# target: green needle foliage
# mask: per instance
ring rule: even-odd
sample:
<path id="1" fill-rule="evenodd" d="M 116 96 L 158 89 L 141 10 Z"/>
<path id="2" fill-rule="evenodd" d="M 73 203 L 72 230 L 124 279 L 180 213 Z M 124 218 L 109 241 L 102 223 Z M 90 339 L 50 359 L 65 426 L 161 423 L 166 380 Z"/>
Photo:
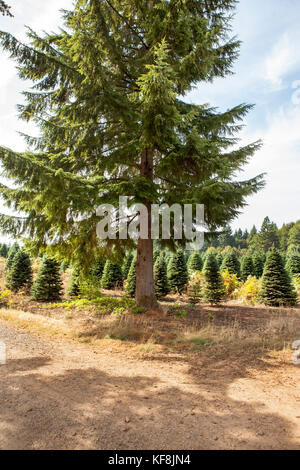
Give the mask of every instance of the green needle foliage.
<path id="1" fill-rule="evenodd" d="M 286 264 L 286 268 L 287 270 L 292 276 L 300 274 L 300 254 L 298 253 L 292 253 L 288 258 Z"/>
<path id="2" fill-rule="evenodd" d="M 22 250 L 18 250 L 15 255 L 13 259 L 12 265 L 7 278 L 7 287 L 14 292 L 18 292 L 22 289 L 29 291 L 31 287 L 32 283 L 32 279 L 33 275 L 31 261 L 29 255 Z"/>
<path id="3" fill-rule="evenodd" d="M 180 294 L 181 295 L 185 289 L 188 282 L 188 273 L 186 264 L 185 257 L 183 250 L 178 250 L 173 256 L 169 263 L 168 268 L 167 276 L 168 276 L 169 285 L 171 290 Z"/>
<path id="4" fill-rule="evenodd" d="M 119 264 L 113 263 L 109 260 L 107 260 L 104 268 L 103 275 L 101 281 L 101 286 L 105 289 L 111 290 L 121 286 L 123 281 L 123 277 L 121 268 Z"/>
<path id="5" fill-rule="evenodd" d="M 228 270 L 230 274 L 235 274 L 240 277 L 240 263 L 235 251 L 233 250 L 226 254 L 221 267 L 222 272 L 228 269 Z"/>
<path id="6" fill-rule="evenodd" d="M 278 251 L 273 251 L 268 255 L 265 266 L 263 275 L 261 288 L 259 296 L 262 302 L 267 305 L 276 307 L 283 306 L 294 306 L 297 302 L 297 295 L 292 284 L 291 278 L 286 270 L 281 256 Z"/>
<path id="7" fill-rule="evenodd" d="M 202 271 L 203 266 L 203 262 L 199 252 L 195 251 L 197 252 L 193 252 L 188 261 L 188 272 L 191 274 L 196 271 Z"/>
<path id="8" fill-rule="evenodd" d="M 213 254 L 208 254 L 204 267 L 204 277 L 203 298 L 205 301 L 213 305 L 219 304 L 225 297 L 225 290 L 223 280 L 220 273 L 216 258 Z"/>
<path id="9" fill-rule="evenodd" d="M 154 266 L 154 273 L 155 291 L 158 299 L 166 296 L 169 292 L 169 289 L 167 273 L 167 268 L 164 255 L 162 252 L 159 257 L 157 259 Z"/>
<path id="10" fill-rule="evenodd" d="M 0 257 L 5 258 L 7 258 L 9 250 L 8 246 L 4 243 L 2 245 L 1 243 L 0 250 Z"/>
<path id="11" fill-rule="evenodd" d="M 62 281 L 60 273 L 60 267 L 58 262 L 54 259 L 44 257 L 36 278 L 33 284 L 31 292 L 33 299 L 39 301 L 57 301 L 61 299 L 63 291 L 62 288 Z"/>
<path id="12" fill-rule="evenodd" d="M 260 252 L 254 252 L 253 257 L 254 275 L 255 275 L 257 279 L 261 278 L 263 274 L 265 262 L 266 260 L 264 253 Z"/>
<path id="13" fill-rule="evenodd" d="M 13 17 L 13 16 L 10 10 L 11 7 L 6 4 L 7 3 L 2 0 L 0 0 L 0 13 L 4 16 L 8 16 Z"/>
<path id="14" fill-rule="evenodd" d="M 124 260 L 122 267 L 122 269 L 123 279 L 126 280 L 128 276 L 129 272 L 134 256 L 132 253 L 127 253 Z"/>
<path id="15" fill-rule="evenodd" d="M 241 267 L 241 276 L 242 280 L 246 281 L 247 280 L 249 276 L 253 276 L 255 275 L 253 261 L 252 256 L 247 255 L 242 258 Z"/>
<path id="16" fill-rule="evenodd" d="M 105 262 L 98 260 L 93 264 L 93 265 L 90 271 L 91 276 L 94 277 L 100 281 L 101 281 L 103 275 L 105 264 Z"/>
<path id="17" fill-rule="evenodd" d="M 27 237 L 27 246 L 35 253 L 45 248 L 82 265 L 87 265 L 101 249 L 106 256 L 113 250 L 125 250 L 133 242 L 119 239 L 98 242 L 96 228 L 100 218 L 96 214 L 98 205 L 109 203 L 118 206 L 119 196 L 128 195 L 132 202 L 179 204 L 187 202 L 205 204 L 206 224 L 212 231 L 224 226 L 238 214 L 247 197 L 263 187 L 263 174 L 244 182 L 235 177 L 260 146 L 260 141 L 237 147 L 237 134 L 241 129 L 243 120 L 252 107 L 244 103 L 222 113 L 206 104 L 189 104 L 182 99 L 196 84 L 229 75 L 239 52 L 240 42 L 231 37 L 231 22 L 236 4 L 235 0 L 170 1 L 162 0 L 77 0 L 72 11 L 64 11 L 64 27 L 57 32 L 40 36 L 28 28 L 29 44 L 21 43 L 9 33 L 0 32 L 0 44 L 17 63 L 19 76 L 33 85 L 33 90 L 24 92 L 25 104 L 19 106 L 20 118 L 37 124 L 40 129 L 40 137 L 24 136 L 31 151 L 20 153 L 0 146 L 0 160 L 5 177 L 17 183 L 17 188 L 1 185 L 0 190 L 5 203 L 26 214 L 25 218 L 0 216 L 0 226 L 4 232 Z M 143 250 L 139 250 L 138 270 L 151 272 L 153 257 L 150 249 L 144 259 Z M 155 296 L 142 289 L 152 284 L 151 279 L 143 287 L 142 276 L 138 276 L 139 298 L 155 302 Z"/>
<path id="18" fill-rule="evenodd" d="M 73 269 L 69 282 L 67 290 L 68 295 L 72 297 L 78 297 L 80 293 L 80 271 L 78 268 L 74 268 L 76 269 Z"/>
<path id="19" fill-rule="evenodd" d="M 220 254 L 219 253 L 216 257 L 217 263 L 220 270 L 223 262 L 223 256 Z"/>
<path id="20" fill-rule="evenodd" d="M 13 261 L 16 254 L 20 249 L 19 245 L 16 243 L 14 243 L 10 249 L 8 253 L 8 255 L 6 263 L 5 269 L 8 270 L 12 267 Z"/>
<path id="21" fill-rule="evenodd" d="M 126 288 L 126 294 L 132 298 L 136 297 L 135 296 L 136 288 L 136 256 L 134 256 L 132 260 L 127 279 Z"/>

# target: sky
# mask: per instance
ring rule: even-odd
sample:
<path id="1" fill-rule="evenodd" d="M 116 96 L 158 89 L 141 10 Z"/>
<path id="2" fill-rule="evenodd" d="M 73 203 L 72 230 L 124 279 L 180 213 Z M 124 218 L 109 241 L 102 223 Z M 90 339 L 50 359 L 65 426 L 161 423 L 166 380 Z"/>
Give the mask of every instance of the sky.
<path id="1" fill-rule="evenodd" d="M 233 23 L 233 32 L 242 42 L 240 56 L 234 67 L 234 75 L 223 79 L 218 79 L 210 84 L 202 83 L 187 96 L 185 100 L 199 104 L 208 103 L 217 107 L 222 111 L 242 103 L 256 104 L 254 108 L 245 120 L 245 126 L 240 136 L 242 145 L 259 139 L 263 140 L 263 147 L 251 160 L 239 178 L 247 179 L 261 173 L 266 173 L 266 187 L 256 195 L 249 198 L 240 216 L 232 224 L 233 228 L 251 228 L 254 224 L 259 228 L 266 214 L 279 225 L 300 219 L 299 207 L 300 193 L 300 55 L 299 47 L 300 39 L 299 19 L 300 15 L 300 0 L 240 0 Z M 23 102 L 22 91 L 28 89 L 28 85 L 18 79 L 14 63 L 9 59 L 7 54 L 0 50 L 0 144 L 17 151 L 22 151 L 26 149 L 25 143 L 18 131 L 33 135 L 38 134 L 33 125 L 18 120 L 16 105 Z M 28 25 L 38 33 L 56 31 L 61 24 L 60 8 L 67 9 L 72 6 L 72 0 L 54 0 L 47 2 L 36 0 L 10 0 L 14 18 L 0 17 L 0 29 L 10 32 L 22 41 L 26 40 L 24 25 Z M 0 212 L 8 213 L 8 209 L 3 207 L 0 202 Z"/>

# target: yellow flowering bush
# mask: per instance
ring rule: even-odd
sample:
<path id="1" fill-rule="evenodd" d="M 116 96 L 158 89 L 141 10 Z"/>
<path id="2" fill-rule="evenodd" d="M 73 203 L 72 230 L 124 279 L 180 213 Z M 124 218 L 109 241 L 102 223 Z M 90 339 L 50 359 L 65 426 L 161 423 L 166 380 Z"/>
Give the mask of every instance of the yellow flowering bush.
<path id="1" fill-rule="evenodd" d="M 258 298 L 261 285 L 261 280 L 256 278 L 255 276 L 249 276 L 248 278 L 240 287 L 236 292 L 236 297 L 250 303 L 254 304 L 258 302 Z"/>
<path id="2" fill-rule="evenodd" d="M 5 306 L 9 304 L 11 295 L 12 293 L 11 291 L 7 289 L 8 290 L 0 290 L 0 306 Z"/>
<path id="3" fill-rule="evenodd" d="M 221 273 L 224 282 L 225 290 L 227 297 L 235 298 L 234 294 L 237 289 L 239 289 L 241 282 L 236 274 L 230 274 L 227 268 L 226 270 Z"/>

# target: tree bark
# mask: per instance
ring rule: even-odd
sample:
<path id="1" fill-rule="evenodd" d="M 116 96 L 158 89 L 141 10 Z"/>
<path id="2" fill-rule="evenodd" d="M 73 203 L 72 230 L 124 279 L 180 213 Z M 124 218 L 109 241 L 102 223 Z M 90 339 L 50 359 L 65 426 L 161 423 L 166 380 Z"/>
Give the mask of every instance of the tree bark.
<path id="1" fill-rule="evenodd" d="M 148 310 L 153 310 L 158 309 L 158 304 L 155 292 L 153 270 L 153 241 L 151 237 L 151 201 L 147 200 L 142 201 L 148 210 L 148 239 L 143 239 L 139 238 L 138 242 L 136 272 L 136 304 L 140 307 L 145 308 Z M 148 149 L 143 152 L 141 164 L 141 174 L 152 181 L 153 181 L 153 151 Z"/>

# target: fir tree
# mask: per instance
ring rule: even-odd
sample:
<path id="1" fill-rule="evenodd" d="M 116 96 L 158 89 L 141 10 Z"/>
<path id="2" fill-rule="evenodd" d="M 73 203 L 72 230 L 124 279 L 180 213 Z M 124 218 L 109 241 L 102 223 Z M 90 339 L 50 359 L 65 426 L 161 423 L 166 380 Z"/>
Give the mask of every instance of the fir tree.
<path id="1" fill-rule="evenodd" d="M 292 247 L 300 251 L 300 222 L 297 222 L 291 229 L 289 232 L 288 241 L 288 247 Z"/>
<path id="2" fill-rule="evenodd" d="M 86 265 L 99 249 L 96 231 L 100 217 L 96 216 L 96 209 L 103 203 L 118 206 L 119 196 L 128 195 L 133 202 L 143 202 L 151 214 L 152 202 L 163 202 L 169 205 L 190 201 L 206 205 L 206 225 L 213 230 L 224 226 L 238 214 L 248 196 L 258 191 L 263 185 L 263 175 L 246 181 L 236 181 L 236 172 L 242 168 L 259 147 L 259 142 L 236 148 L 236 134 L 241 128 L 241 122 L 251 109 L 249 105 L 238 105 L 223 113 L 208 105 L 187 103 L 182 98 L 197 84 L 230 74 L 241 44 L 230 36 L 231 18 L 236 5 L 236 0 L 180 1 L 151 0 L 106 1 L 80 0 L 70 12 L 64 12 L 65 25 L 58 32 L 41 36 L 28 29 L 29 45 L 21 43 L 8 33 L 2 32 L 0 38 L 3 47 L 17 63 L 20 76 L 34 84 L 33 91 L 25 92 L 26 104 L 19 107 L 21 119 L 39 124 L 40 137 L 24 137 L 32 150 L 21 154 L 1 146 L 0 158 L 5 177 L 17 182 L 17 188 L 0 187 L 5 202 L 28 215 L 24 218 L 1 216 L 0 221 L 3 232 L 23 235 L 30 233 L 28 244 L 34 253 L 50 243 L 61 256 Z M 138 241 L 137 260 L 137 305 L 153 309 L 156 304 L 153 275 L 153 240 L 140 237 Z M 115 244 L 110 240 L 99 247 L 106 252 L 112 249 L 121 250 L 133 242 L 116 239 Z"/>
<path id="3" fill-rule="evenodd" d="M 35 280 L 34 281 L 31 292 L 33 300 L 42 301 L 57 301 L 61 299 L 63 291 L 62 286 L 62 281 L 60 273 L 60 267 L 58 262 L 54 259 L 44 257 Z"/>
<path id="4" fill-rule="evenodd" d="M 253 262 L 254 274 L 257 279 L 259 279 L 262 277 L 264 269 L 265 261 L 265 257 L 264 253 L 258 252 L 254 252 L 253 257 Z"/>
<path id="5" fill-rule="evenodd" d="M 13 261 L 16 254 L 20 249 L 19 245 L 15 242 L 10 249 L 8 253 L 7 261 L 6 264 L 5 269 L 8 270 L 12 267 Z"/>
<path id="6" fill-rule="evenodd" d="M 13 17 L 13 16 L 10 10 L 11 7 L 6 4 L 7 3 L 2 0 L 0 0 L 0 13 L 4 16 L 8 16 Z"/>
<path id="7" fill-rule="evenodd" d="M 183 250 L 178 250 L 173 256 L 169 263 L 168 268 L 168 274 L 167 272 L 169 283 L 170 289 L 175 292 L 182 294 L 188 282 L 188 273 Z"/>
<path id="8" fill-rule="evenodd" d="M 226 254 L 226 255 L 222 263 L 221 270 L 224 271 L 227 269 L 230 274 L 236 274 L 239 278 L 240 276 L 240 263 L 237 256 L 235 251 L 233 250 Z"/>
<path id="9" fill-rule="evenodd" d="M 111 290 L 121 286 L 123 281 L 123 277 L 121 268 L 120 268 L 119 264 L 114 263 L 109 260 L 107 260 L 104 268 L 103 275 L 101 281 L 101 286 L 105 289 Z"/>
<path id="10" fill-rule="evenodd" d="M 262 302 L 267 305 L 276 307 L 281 306 L 294 306 L 297 302 L 297 295 L 295 291 L 290 277 L 284 266 L 282 258 L 278 251 L 273 251 L 268 254 L 263 275 L 261 288 L 259 296 Z"/>
<path id="11" fill-rule="evenodd" d="M 251 245 L 254 249 L 258 251 L 262 251 L 265 253 L 272 249 L 280 249 L 280 242 L 278 234 L 278 230 L 276 224 L 270 221 L 269 217 L 266 217 L 263 222 L 260 232 L 252 239 Z"/>
<path id="12" fill-rule="evenodd" d="M 134 256 L 131 252 L 129 254 L 128 252 L 125 258 L 123 263 L 122 268 L 123 279 L 126 280 L 128 276 L 129 272 Z"/>
<path id="13" fill-rule="evenodd" d="M 31 261 L 29 255 L 22 250 L 18 250 L 14 256 L 11 268 L 7 278 L 7 287 L 14 292 L 18 292 L 22 289 L 29 291 L 31 287 L 32 283 L 32 279 L 33 275 Z"/>
<path id="14" fill-rule="evenodd" d="M 225 297 L 225 290 L 223 280 L 219 271 L 218 265 L 215 256 L 212 254 L 208 254 L 204 267 L 204 276 L 203 299 L 211 304 L 219 304 Z"/>
<path id="15" fill-rule="evenodd" d="M 105 263 L 104 262 L 100 260 L 96 260 L 96 261 L 93 265 L 90 271 L 91 276 L 92 276 L 101 281 L 103 275 Z"/>
<path id="16" fill-rule="evenodd" d="M 68 295 L 72 297 L 76 297 L 79 296 L 80 292 L 80 271 L 78 268 L 74 268 L 76 269 L 73 269 L 69 282 L 67 290 Z"/>
<path id="17" fill-rule="evenodd" d="M 69 267 L 69 263 L 65 261 L 62 261 L 60 265 L 60 271 L 63 273 L 67 272 L 66 271 Z"/>
<path id="18" fill-rule="evenodd" d="M 132 260 L 127 279 L 126 288 L 126 294 L 131 297 L 133 298 L 135 297 L 136 289 L 136 256 L 134 256 Z"/>
<path id="19" fill-rule="evenodd" d="M 0 255 L 1 257 L 6 259 L 8 255 L 9 248 L 8 247 L 4 242 L 2 245 L 1 243 L 0 251 Z"/>
<path id="20" fill-rule="evenodd" d="M 219 268 L 220 270 L 223 262 L 223 256 L 219 253 L 216 257 L 216 260 Z"/>
<path id="21" fill-rule="evenodd" d="M 233 236 L 231 227 L 227 226 L 219 237 L 219 241 L 220 247 L 224 248 L 228 246 L 233 246 L 234 244 L 234 238 Z"/>
<path id="22" fill-rule="evenodd" d="M 292 276 L 300 274 L 300 254 L 298 253 L 292 253 L 288 258 L 286 264 L 286 268 L 287 270 Z"/>
<path id="23" fill-rule="evenodd" d="M 254 270 L 254 268 L 252 256 L 247 255 L 242 258 L 241 267 L 241 279 L 245 281 L 247 280 L 249 276 L 253 276 L 255 275 Z"/>
<path id="24" fill-rule="evenodd" d="M 161 253 L 159 257 L 157 259 L 154 266 L 154 271 L 155 291 L 158 299 L 166 296 L 169 292 L 169 289 L 167 273 L 167 268 L 163 253 Z"/>
<path id="25" fill-rule="evenodd" d="M 188 261 L 188 272 L 191 273 L 195 272 L 196 271 L 201 271 L 203 267 L 203 264 L 202 259 L 199 253 L 200 252 L 195 251 L 190 257 Z"/>

